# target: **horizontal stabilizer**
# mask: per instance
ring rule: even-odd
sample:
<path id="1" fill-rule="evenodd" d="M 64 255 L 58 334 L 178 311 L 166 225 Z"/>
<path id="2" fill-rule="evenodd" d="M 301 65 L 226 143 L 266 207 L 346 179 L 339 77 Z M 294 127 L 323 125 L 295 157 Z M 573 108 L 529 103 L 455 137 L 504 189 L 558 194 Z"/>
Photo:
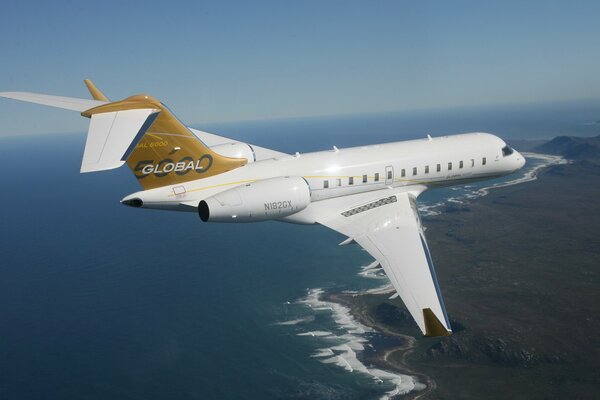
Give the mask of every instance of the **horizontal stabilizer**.
<path id="1" fill-rule="evenodd" d="M 121 111 L 92 114 L 81 169 L 81 173 L 114 169 L 124 164 L 128 157 L 149 127 L 158 115 L 159 109 L 135 109 Z"/>
<path id="2" fill-rule="evenodd" d="M 48 106 L 82 112 L 91 108 L 106 104 L 106 102 L 104 101 L 66 97 L 25 92 L 0 92 L 0 97 L 10 98 L 11 99 L 34 103 Z"/>

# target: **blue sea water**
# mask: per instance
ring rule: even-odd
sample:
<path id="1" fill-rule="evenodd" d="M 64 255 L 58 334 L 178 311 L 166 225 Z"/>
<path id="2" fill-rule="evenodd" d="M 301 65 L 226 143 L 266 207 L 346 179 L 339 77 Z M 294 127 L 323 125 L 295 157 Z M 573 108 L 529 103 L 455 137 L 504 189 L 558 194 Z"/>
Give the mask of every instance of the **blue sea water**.
<path id="1" fill-rule="evenodd" d="M 333 331 L 338 328 L 328 315 L 303 312 L 296 300 L 305 298 L 310 288 L 365 289 L 382 283 L 357 276 L 361 266 L 372 262 L 368 254 L 356 246 L 336 246 L 344 238 L 321 226 L 300 226 L 272 222 L 253 224 L 205 224 L 193 213 L 173 213 L 133 209 L 118 204 L 121 198 L 139 188 L 126 168 L 95 174 L 78 174 L 85 139 L 83 133 L 0 138 L 1 195 L 0 220 L 0 399 L 259 399 L 284 398 L 307 399 L 356 399 L 379 398 L 394 385 L 376 383 L 369 377 L 310 357 L 323 345 L 322 339 L 298 335 L 305 331 L 319 329 Z M 558 134 L 598 135 L 599 101 L 528 106 L 514 109 L 504 107 L 255 122 L 240 124 L 209 124 L 199 128 L 288 152 L 317 150 L 335 145 L 341 147 L 476 130 L 489 131 L 513 139 L 551 137 Z M 448 189 L 424 194 L 424 204 L 434 204 L 457 193 Z M 277 323 L 308 317 L 306 327 Z"/>

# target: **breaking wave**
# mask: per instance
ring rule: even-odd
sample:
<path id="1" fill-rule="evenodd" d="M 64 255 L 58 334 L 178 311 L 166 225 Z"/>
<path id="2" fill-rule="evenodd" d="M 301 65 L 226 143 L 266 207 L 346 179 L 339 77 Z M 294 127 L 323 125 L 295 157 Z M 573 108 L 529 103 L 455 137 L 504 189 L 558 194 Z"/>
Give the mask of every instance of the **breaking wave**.
<path id="1" fill-rule="evenodd" d="M 387 278 L 382 268 L 380 267 L 363 266 L 358 274 L 361 276 L 365 278 L 376 279 L 387 279 Z"/>
<path id="2" fill-rule="evenodd" d="M 286 326 L 290 326 L 295 325 L 302 323 L 310 322 L 314 320 L 314 317 L 310 316 L 311 317 L 308 317 L 278 322 L 274 323 L 274 325 Z"/>
<path id="3" fill-rule="evenodd" d="M 301 336 L 306 336 L 319 337 L 323 337 L 332 336 L 333 334 L 332 332 L 322 331 L 310 331 L 308 332 L 299 333 L 296 335 Z"/>
<path id="4" fill-rule="evenodd" d="M 336 324 L 337 334 L 329 331 L 310 331 L 298 333 L 299 336 L 313 337 L 323 345 L 315 350 L 311 357 L 318 359 L 323 363 L 337 366 L 346 370 L 351 373 L 359 373 L 371 378 L 375 384 L 381 384 L 392 387 L 380 399 L 388 399 L 394 396 L 424 389 L 425 385 L 419 382 L 412 376 L 395 373 L 376 368 L 371 368 L 363 363 L 358 356 L 364 350 L 369 341 L 367 334 L 374 333 L 374 330 L 356 321 L 347 307 L 336 303 L 322 300 L 323 289 L 309 289 L 307 296 L 297 301 L 297 303 L 303 304 L 313 311 L 329 311 Z"/>
<path id="5" fill-rule="evenodd" d="M 433 216 L 441 214 L 440 208 L 445 204 L 442 202 L 438 202 L 433 204 L 428 204 L 422 203 L 418 205 L 419 213 L 423 216 Z"/>
<path id="6" fill-rule="evenodd" d="M 395 293 L 395 290 L 391 283 L 390 284 L 388 279 L 387 283 L 381 286 L 369 289 L 366 290 L 365 293 L 372 294 L 390 294 L 390 295 Z"/>

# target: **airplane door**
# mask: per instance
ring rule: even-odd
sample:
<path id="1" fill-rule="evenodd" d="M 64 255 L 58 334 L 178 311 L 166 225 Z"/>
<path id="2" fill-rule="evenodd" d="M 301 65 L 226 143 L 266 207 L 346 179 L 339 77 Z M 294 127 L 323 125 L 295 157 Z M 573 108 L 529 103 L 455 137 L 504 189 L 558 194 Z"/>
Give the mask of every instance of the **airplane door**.
<path id="1" fill-rule="evenodd" d="M 393 170 L 393 166 L 386 166 L 385 171 L 385 184 L 388 185 L 392 185 L 394 177 L 393 178 L 394 173 Z"/>

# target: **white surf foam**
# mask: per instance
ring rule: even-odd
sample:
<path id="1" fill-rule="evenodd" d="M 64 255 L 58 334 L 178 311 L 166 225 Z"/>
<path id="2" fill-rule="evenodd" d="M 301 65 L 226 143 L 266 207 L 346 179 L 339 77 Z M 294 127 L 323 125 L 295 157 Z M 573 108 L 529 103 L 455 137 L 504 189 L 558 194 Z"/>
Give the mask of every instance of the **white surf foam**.
<path id="1" fill-rule="evenodd" d="M 385 274 L 382 269 L 372 269 L 368 270 L 363 270 L 357 274 L 365 278 L 374 279 L 385 279 L 387 278 Z"/>
<path id="2" fill-rule="evenodd" d="M 388 282 L 387 284 L 378 287 L 369 289 L 365 291 L 366 293 L 373 294 L 392 294 L 396 291 L 392 284 Z"/>
<path id="3" fill-rule="evenodd" d="M 561 156 L 533 153 L 522 153 L 528 159 L 532 159 L 530 158 L 541 160 L 541 162 L 533 167 L 528 169 L 520 176 L 514 179 L 504 182 L 497 183 L 493 185 L 479 189 L 466 196 L 472 198 L 480 197 L 489 194 L 489 191 L 496 188 L 506 187 L 536 180 L 539 173 L 544 168 L 554 165 L 566 164 L 570 162 Z"/>
<path id="4" fill-rule="evenodd" d="M 332 332 L 324 331 L 310 331 L 308 332 L 299 333 L 296 335 L 301 336 L 305 336 L 320 337 L 324 337 L 333 335 L 333 333 Z"/>
<path id="5" fill-rule="evenodd" d="M 423 384 L 419 383 L 416 378 L 376 368 L 370 368 L 360 361 L 358 354 L 363 351 L 368 343 L 367 333 L 375 332 L 372 329 L 356 321 L 347 307 L 336 303 L 320 300 L 323 289 L 311 289 L 305 298 L 300 299 L 298 303 L 304 304 L 312 310 L 326 308 L 331 310 L 331 315 L 336 324 L 337 329 L 344 333 L 337 335 L 330 332 L 322 332 L 329 334 L 320 336 L 314 333 L 322 331 L 303 332 L 297 335 L 304 336 L 314 336 L 317 340 L 326 339 L 327 341 L 334 340 L 338 343 L 317 349 L 311 356 L 318 359 L 323 363 L 335 365 L 352 373 L 360 373 L 371 377 L 375 383 L 388 385 L 393 388 L 382 395 L 381 399 L 389 399 L 394 396 L 425 388 Z"/>
<path id="6" fill-rule="evenodd" d="M 287 326 L 295 325 L 307 322 L 311 322 L 315 318 L 312 316 L 308 316 L 310 317 L 307 317 L 296 319 L 285 321 L 278 322 L 274 323 L 274 325 Z"/>
<path id="7" fill-rule="evenodd" d="M 318 358 L 323 357 L 330 357 L 334 355 L 336 355 L 335 354 L 331 348 L 320 348 L 322 349 L 317 349 L 317 351 L 310 356 L 313 357 Z"/>
<path id="8" fill-rule="evenodd" d="M 441 214 L 440 208 L 445 204 L 442 202 L 438 202 L 430 205 L 426 204 L 418 204 L 418 206 L 419 212 L 421 216 L 433 216 Z"/>
<path id="9" fill-rule="evenodd" d="M 387 277 L 384 272 L 380 265 L 376 263 L 371 263 L 371 264 L 361 267 L 361 271 L 357 274 L 365 278 L 376 279 L 386 279 Z"/>

